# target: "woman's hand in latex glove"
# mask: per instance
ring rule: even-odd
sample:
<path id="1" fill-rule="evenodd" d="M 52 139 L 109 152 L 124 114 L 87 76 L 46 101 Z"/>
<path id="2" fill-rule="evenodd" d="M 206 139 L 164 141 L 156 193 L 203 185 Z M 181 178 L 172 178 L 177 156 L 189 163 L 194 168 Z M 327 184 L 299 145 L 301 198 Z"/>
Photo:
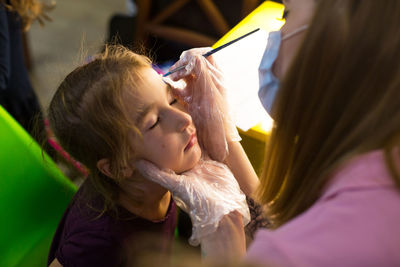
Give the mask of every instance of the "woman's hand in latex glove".
<path id="1" fill-rule="evenodd" d="M 237 182 L 230 170 L 224 164 L 214 161 L 201 159 L 199 163 L 192 169 L 181 174 L 177 174 L 170 170 L 161 170 L 153 164 L 145 160 L 141 160 L 136 163 L 136 167 L 144 177 L 155 182 L 168 189 L 172 194 L 177 205 L 186 212 L 188 213 L 192 221 L 193 228 L 189 243 L 196 246 L 209 236 L 215 232 L 223 216 L 233 211 L 239 211 L 245 224 L 249 223 L 250 215 L 245 196 L 241 191 Z"/>
<path id="2" fill-rule="evenodd" d="M 172 80 L 176 81 L 181 79 L 190 80 L 195 74 L 193 70 L 195 66 L 194 59 L 196 56 L 201 57 L 208 52 L 213 49 L 210 47 L 204 47 L 200 48 L 195 48 L 188 50 L 184 51 L 180 56 L 180 59 L 172 66 L 171 66 L 169 70 L 173 70 L 184 65 L 186 65 L 187 66 L 183 69 L 179 71 L 173 73 L 169 76 Z M 212 55 L 211 55 L 207 57 L 207 61 L 213 66 L 217 68 L 216 62 L 215 61 Z"/>
<path id="3" fill-rule="evenodd" d="M 183 52 L 180 59 L 170 70 L 187 64 L 186 68 L 171 74 L 171 79 L 175 80 L 184 79 L 186 83 L 186 87 L 182 90 L 174 90 L 175 94 L 188 104 L 188 112 L 192 117 L 197 129 L 199 142 L 212 159 L 222 162 L 226 158 L 228 151 L 228 147 L 227 142 L 241 140 L 230 114 L 226 98 L 226 89 L 223 82 L 223 76 L 216 66 L 212 56 L 205 58 L 202 56 L 212 48 L 197 48 Z"/>

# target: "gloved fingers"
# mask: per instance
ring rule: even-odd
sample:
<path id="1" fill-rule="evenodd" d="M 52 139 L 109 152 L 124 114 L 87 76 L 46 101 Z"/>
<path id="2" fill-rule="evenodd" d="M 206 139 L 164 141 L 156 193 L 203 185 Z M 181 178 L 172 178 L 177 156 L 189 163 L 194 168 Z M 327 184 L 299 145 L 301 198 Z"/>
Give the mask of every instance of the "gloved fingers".
<path id="1" fill-rule="evenodd" d="M 182 60 L 180 60 L 171 67 L 170 70 L 174 70 L 182 66 L 184 68 L 171 74 L 170 78 L 175 81 L 182 79 L 183 79 L 188 82 L 192 81 L 197 79 L 198 73 L 200 73 L 203 65 L 202 60 L 206 61 L 204 57 L 198 54 L 194 54 L 189 57 L 185 58 Z"/>
<path id="2" fill-rule="evenodd" d="M 193 79 L 195 75 L 194 68 L 196 67 L 196 63 L 194 59 L 196 57 L 200 57 L 212 49 L 213 48 L 207 47 L 204 47 L 200 48 L 195 48 L 188 50 L 184 51 L 181 55 L 179 60 L 172 66 L 170 67 L 169 71 L 173 70 L 182 66 L 186 65 L 184 68 L 171 74 L 170 76 L 172 80 L 186 79 Z M 210 56 L 209 58 L 210 62 L 214 62 L 214 59 Z"/>
<path id="3" fill-rule="evenodd" d="M 224 98 L 226 95 L 226 87 L 223 74 L 221 70 L 215 65 L 211 63 L 207 60 L 203 60 L 206 66 L 202 67 L 199 71 L 198 76 L 202 76 L 202 75 L 211 77 L 212 85 L 215 86 L 222 95 Z"/>
<path id="4" fill-rule="evenodd" d="M 144 160 L 139 160 L 137 161 L 136 161 L 135 165 L 138 171 L 146 178 L 152 181 L 157 183 L 171 191 L 173 191 L 179 182 L 179 177 L 176 173 L 171 170 L 167 169 L 161 169 L 159 168 L 154 164 L 148 161 Z"/>
<path id="5" fill-rule="evenodd" d="M 193 58 L 188 61 L 179 61 L 172 66 L 169 70 L 170 71 L 177 69 L 175 68 L 185 67 L 181 69 L 177 71 L 176 71 L 169 75 L 170 77 L 173 81 L 177 81 L 181 79 L 190 80 L 194 80 L 195 78 L 193 71 L 195 65 Z"/>
<path id="6" fill-rule="evenodd" d="M 213 91 L 212 98 L 208 101 L 213 101 L 216 107 L 216 111 L 219 112 L 224 124 L 225 129 L 226 137 L 228 141 L 239 141 L 242 139 L 239 135 L 233 119 L 231 115 L 227 97 L 227 89 L 224 81 L 224 77 L 222 72 L 216 67 L 212 66 L 208 63 L 209 64 L 208 68 L 209 70 L 208 75 L 212 82 L 208 82 L 208 87 L 212 93 Z"/>
<path id="7" fill-rule="evenodd" d="M 192 54 L 196 54 L 203 55 L 213 49 L 211 48 L 213 47 L 196 47 L 198 48 L 194 48 L 187 50 L 187 53 Z"/>
<path id="8" fill-rule="evenodd" d="M 223 79 L 223 75 L 221 71 L 202 55 L 208 50 L 194 49 L 186 51 L 182 54 L 181 60 L 174 65 L 172 69 L 179 66 L 182 63 L 188 64 L 185 69 L 172 74 L 170 78 L 173 80 L 183 78 L 186 83 L 186 87 L 182 90 L 173 90 L 176 95 L 188 104 L 188 112 L 192 117 L 198 131 L 199 142 L 202 147 L 209 155 L 213 159 L 217 161 L 223 162 L 228 154 L 228 147 L 227 142 L 241 140 L 234 123 L 230 115 L 229 107 L 226 96 L 227 91 Z"/>
<path id="9" fill-rule="evenodd" d="M 200 47 L 198 48 L 193 48 L 185 51 L 181 54 L 180 59 L 189 59 L 194 56 L 199 55 L 201 56 L 205 54 L 211 50 L 213 49 L 210 47 Z"/>
<path id="10" fill-rule="evenodd" d="M 172 80 L 168 77 L 164 77 L 162 78 L 165 83 L 169 85 L 170 91 L 174 96 L 175 97 L 181 100 L 183 100 L 192 93 L 190 91 L 189 89 L 191 88 L 187 88 L 187 83 L 183 80 L 174 81 Z"/>
<path id="11" fill-rule="evenodd" d="M 218 66 L 217 63 L 212 56 L 208 56 L 206 61 L 207 65 L 208 71 L 212 72 L 216 77 L 221 80 L 223 79 L 223 75 L 222 72 Z"/>
<path id="12" fill-rule="evenodd" d="M 193 58 L 196 62 L 194 71 L 196 76 L 196 80 L 188 83 L 186 91 L 189 92 L 190 97 L 187 98 L 188 110 L 192 117 L 198 131 L 199 142 L 213 160 L 223 162 L 228 154 L 228 148 L 227 141 L 232 141 L 230 133 L 237 129 L 234 127 L 230 127 L 231 123 L 228 106 L 226 100 L 225 94 L 226 90 L 222 82 L 223 77 L 220 71 L 213 66 L 203 56 L 197 55 Z"/>
<path id="13" fill-rule="evenodd" d="M 162 77 L 163 82 L 169 85 L 171 89 L 179 89 L 183 90 L 186 86 L 186 82 L 182 80 L 176 81 L 174 81 L 168 77 Z"/>
<path id="14" fill-rule="evenodd" d="M 183 100 L 184 102 L 188 103 L 192 102 L 194 96 L 199 94 L 195 94 L 194 90 L 198 91 L 202 91 L 207 85 L 203 79 L 204 75 L 203 68 L 207 68 L 206 61 L 201 55 L 194 55 L 191 59 L 190 63 L 186 67 L 184 70 L 178 71 L 170 75 L 170 81 L 184 81 L 186 86 L 181 90 L 173 90 L 173 93 Z"/>
<path id="15" fill-rule="evenodd" d="M 191 57 L 198 56 L 202 56 L 212 50 L 212 48 L 210 47 L 201 47 L 199 48 L 195 48 L 184 51 L 181 55 L 180 58 L 185 58 L 190 59 Z M 211 55 L 207 57 L 207 59 L 212 65 L 216 66 L 216 62 L 212 55 Z"/>
<path id="16" fill-rule="evenodd" d="M 195 84 L 202 77 L 208 77 L 208 74 L 211 74 L 216 85 L 222 87 L 224 83 L 223 82 L 223 75 L 221 71 L 208 60 L 213 60 L 212 55 L 206 59 L 202 55 L 198 54 L 193 54 L 189 59 L 181 62 L 179 61 L 169 69 L 172 70 L 181 66 L 185 66 L 185 68 L 181 70 L 175 72 L 169 75 L 170 80 L 175 81 L 184 80 L 188 84 Z"/>

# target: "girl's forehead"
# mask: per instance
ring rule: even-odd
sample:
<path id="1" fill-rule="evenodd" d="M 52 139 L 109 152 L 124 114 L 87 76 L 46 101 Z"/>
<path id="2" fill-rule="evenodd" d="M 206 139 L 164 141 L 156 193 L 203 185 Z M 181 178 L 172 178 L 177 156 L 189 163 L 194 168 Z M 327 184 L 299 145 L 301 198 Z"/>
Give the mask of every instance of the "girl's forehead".
<path id="1" fill-rule="evenodd" d="M 160 74 L 155 70 L 151 67 L 144 67 L 141 72 L 142 72 L 144 76 L 151 79 L 162 80 L 162 75 Z"/>
<path id="2" fill-rule="evenodd" d="M 165 86 L 161 75 L 156 72 L 155 70 L 150 67 L 141 67 L 141 68 L 133 70 L 129 80 L 126 86 L 128 93 L 138 96 L 144 94 L 150 90 L 158 90 L 159 88 Z"/>
<path id="3" fill-rule="evenodd" d="M 132 112 L 144 109 L 147 106 L 154 102 L 161 101 L 169 96 L 169 85 L 164 82 L 161 75 L 156 72 L 156 71 L 149 67 L 150 68 L 142 68 L 138 74 L 139 75 L 133 75 L 132 83 L 128 84 L 124 93 L 124 102 L 127 107 L 129 112 Z"/>

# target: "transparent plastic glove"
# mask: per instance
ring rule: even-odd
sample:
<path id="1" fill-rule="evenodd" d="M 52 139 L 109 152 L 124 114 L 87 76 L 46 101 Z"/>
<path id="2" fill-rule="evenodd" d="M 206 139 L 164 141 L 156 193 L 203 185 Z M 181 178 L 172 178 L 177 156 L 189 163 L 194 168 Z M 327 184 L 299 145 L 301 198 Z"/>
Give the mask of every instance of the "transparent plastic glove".
<path id="1" fill-rule="evenodd" d="M 212 48 L 196 48 L 182 53 L 181 58 L 171 69 L 187 64 L 186 68 L 171 74 L 170 78 L 175 81 L 181 79 L 185 79 L 186 85 L 183 90 L 174 90 L 175 94 L 188 104 L 188 112 L 191 115 L 197 129 L 199 141 L 200 144 L 212 159 L 223 162 L 229 152 L 227 142 L 241 140 L 233 120 L 230 114 L 226 98 L 226 87 L 224 86 L 222 74 L 217 67 L 211 55 L 207 59 L 201 56 Z"/>
<path id="2" fill-rule="evenodd" d="M 141 160 L 137 162 L 136 166 L 143 176 L 157 183 L 166 188 L 171 192 L 176 203 L 180 208 L 189 214 L 192 222 L 192 235 L 188 242 L 195 247 L 217 230 L 220 220 L 226 215 L 233 211 L 238 211 L 243 217 L 243 224 L 246 225 L 250 219 L 250 215 L 245 196 L 241 190 L 235 178 L 227 166 L 221 163 L 214 161 L 201 159 L 193 169 L 178 175 L 171 170 L 161 170 L 153 164 L 147 161 Z"/>

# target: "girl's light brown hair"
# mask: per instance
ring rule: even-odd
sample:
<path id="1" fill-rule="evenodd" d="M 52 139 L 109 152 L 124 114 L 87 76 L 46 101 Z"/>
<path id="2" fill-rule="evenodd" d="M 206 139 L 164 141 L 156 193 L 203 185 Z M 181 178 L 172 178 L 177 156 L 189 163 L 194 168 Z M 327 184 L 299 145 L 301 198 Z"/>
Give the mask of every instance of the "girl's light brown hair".
<path id="1" fill-rule="evenodd" d="M 0 1 L 9 11 L 13 11 L 18 13 L 21 18 L 22 30 L 27 31 L 32 23 L 36 20 L 43 26 L 45 20 L 50 21 L 52 20 L 46 13 L 52 10 L 55 6 L 55 2 L 48 3 L 44 3 L 37 0 L 10 0 L 8 5 L 6 0 L 0 0 Z"/>
<path id="2" fill-rule="evenodd" d="M 90 181 L 96 192 L 102 196 L 105 202 L 105 210 L 114 209 L 119 192 L 118 183 L 123 177 L 124 168 L 127 167 L 133 155 L 129 140 L 132 133 L 139 132 L 128 116 L 123 99 L 127 96 L 127 92 L 134 93 L 138 88 L 137 84 L 142 68 L 151 67 L 151 62 L 149 58 L 135 53 L 121 46 L 111 45 L 106 47 L 104 52 L 95 56 L 92 61 L 77 68 L 66 77 L 57 90 L 49 106 L 48 115 L 50 126 L 62 147 L 76 159 L 84 164 L 90 170 Z M 97 169 L 97 162 L 101 159 L 109 159 L 112 178 L 106 176 Z"/>
<path id="3" fill-rule="evenodd" d="M 285 78 L 282 82 L 273 109 L 275 124 L 267 144 L 264 168 L 258 193 L 260 200 L 269 206 L 269 215 L 276 227 L 280 226 L 306 210 L 319 198 L 333 171 L 337 166 L 350 157 L 376 149 L 384 149 L 388 166 L 396 183 L 400 188 L 400 176 L 396 171 L 393 157 L 394 148 L 399 147 L 400 115 L 400 1 L 396 0 L 379 1 L 373 0 L 318 0 L 314 17 L 304 41 Z"/>

